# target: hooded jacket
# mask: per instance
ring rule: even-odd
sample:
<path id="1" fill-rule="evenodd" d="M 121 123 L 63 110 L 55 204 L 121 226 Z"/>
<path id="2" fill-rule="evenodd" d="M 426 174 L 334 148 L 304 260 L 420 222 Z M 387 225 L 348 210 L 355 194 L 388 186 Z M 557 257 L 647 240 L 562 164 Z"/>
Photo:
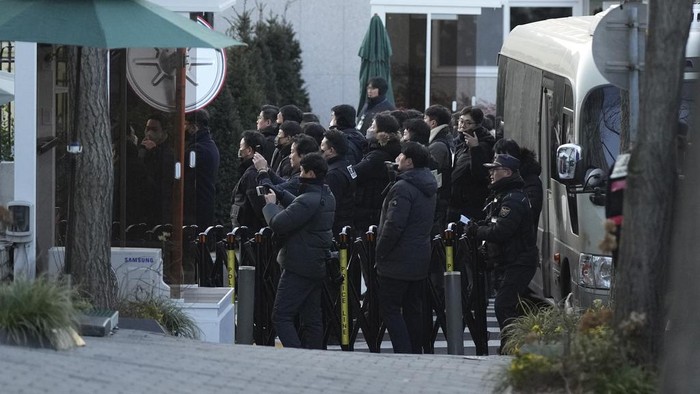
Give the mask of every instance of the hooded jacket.
<path id="1" fill-rule="evenodd" d="M 265 219 L 275 234 L 282 237 L 285 241 L 278 254 L 277 261 L 283 269 L 308 278 L 321 279 L 326 276 L 326 258 L 332 245 L 332 230 L 335 208 L 335 199 L 327 185 L 323 185 L 323 180 L 311 179 L 301 179 L 300 193 L 285 209 L 276 204 L 266 204 L 263 209 Z"/>
<path id="2" fill-rule="evenodd" d="M 336 106 L 332 108 L 335 118 L 335 128 L 344 133 L 348 141 L 348 151 L 345 157 L 352 165 L 356 164 L 362 159 L 364 154 L 367 149 L 367 141 L 364 135 L 355 129 L 356 125 L 355 119 L 356 113 L 355 109 L 351 106 L 346 104 Z"/>
<path id="3" fill-rule="evenodd" d="M 392 186 L 383 202 L 376 246 L 376 267 L 379 275 L 395 279 L 412 281 L 427 278 L 431 256 L 431 230 L 433 222 L 436 202 L 437 182 L 430 170 L 426 168 L 415 168 L 399 174 L 396 183 Z"/>

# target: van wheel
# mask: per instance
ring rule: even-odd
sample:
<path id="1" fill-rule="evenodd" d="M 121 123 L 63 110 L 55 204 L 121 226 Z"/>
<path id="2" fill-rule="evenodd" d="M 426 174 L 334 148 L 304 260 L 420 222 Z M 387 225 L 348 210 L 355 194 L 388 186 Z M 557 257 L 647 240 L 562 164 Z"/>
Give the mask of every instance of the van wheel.
<path id="1" fill-rule="evenodd" d="M 560 281 L 561 299 L 565 299 L 571 291 L 571 275 L 568 260 L 565 260 L 560 274 Z"/>

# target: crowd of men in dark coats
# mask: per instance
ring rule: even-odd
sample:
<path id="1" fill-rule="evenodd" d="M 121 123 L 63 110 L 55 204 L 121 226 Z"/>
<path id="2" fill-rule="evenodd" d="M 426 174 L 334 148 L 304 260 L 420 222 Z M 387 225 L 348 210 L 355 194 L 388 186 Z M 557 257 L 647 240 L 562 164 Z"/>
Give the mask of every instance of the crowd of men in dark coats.
<path id="1" fill-rule="evenodd" d="M 380 308 L 396 353 L 421 353 L 424 284 L 430 272 L 430 241 L 451 222 L 460 223 L 467 234 L 485 243 L 489 262 L 497 271 L 495 310 L 502 330 L 517 316 L 518 296 L 524 295 L 537 263 L 536 232 L 542 201 L 541 169 L 532 151 L 520 148 L 515 141 L 503 139 L 498 123 L 477 107 L 467 107 L 454 114 L 441 105 L 432 105 L 424 111 L 397 110 L 386 99 L 387 83 L 381 78 L 372 78 L 367 87 L 367 103 L 358 115 L 353 107 L 345 104 L 332 107 L 329 129 L 312 122 L 305 122 L 303 112 L 294 105 L 261 107 L 256 129 L 245 132 L 239 143 L 240 177 L 232 193 L 231 222 L 233 226 L 246 225 L 252 232 L 268 225 L 283 241 L 278 258 L 283 271 L 273 312 L 273 321 L 284 346 L 317 348 L 321 346 L 320 287 L 324 278 L 321 272 L 332 248 L 332 241 L 345 226 L 351 226 L 357 235 L 363 234 L 372 225 L 377 225 L 376 262 Z M 299 338 L 294 327 L 294 317 L 299 317 L 305 337 Z"/>

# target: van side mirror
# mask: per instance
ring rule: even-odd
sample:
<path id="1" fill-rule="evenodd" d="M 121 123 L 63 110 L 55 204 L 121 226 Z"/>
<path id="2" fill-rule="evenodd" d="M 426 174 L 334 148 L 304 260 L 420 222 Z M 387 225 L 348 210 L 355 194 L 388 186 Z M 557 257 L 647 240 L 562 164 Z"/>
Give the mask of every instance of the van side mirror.
<path id="1" fill-rule="evenodd" d="M 581 162 L 582 151 L 581 147 L 575 144 L 563 144 L 557 148 L 557 171 L 559 180 L 566 182 L 567 181 L 573 181 L 576 179 L 577 171 L 577 166 Z"/>

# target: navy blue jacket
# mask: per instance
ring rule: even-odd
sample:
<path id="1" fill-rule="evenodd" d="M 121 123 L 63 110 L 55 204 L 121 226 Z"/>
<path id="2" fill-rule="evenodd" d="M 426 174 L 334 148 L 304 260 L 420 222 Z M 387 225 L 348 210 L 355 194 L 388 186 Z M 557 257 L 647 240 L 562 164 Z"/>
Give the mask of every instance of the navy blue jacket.
<path id="1" fill-rule="evenodd" d="M 384 200 L 378 230 L 376 249 L 376 268 L 379 275 L 401 280 L 418 280 L 426 278 L 428 274 L 431 256 L 431 229 L 433 224 L 436 201 L 437 181 L 429 169 L 425 168 L 417 168 L 405 172 L 398 175 L 396 183 L 392 186 Z"/>
<path id="2" fill-rule="evenodd" d="M 332 228 L 335 209 L 335 200 L 327 185 L 322 184 L 322 179 L 308 184 L 306 179 L 302 179 L 300 193 L 285 209 L 277 204 L 266 204 L 263 209 L 263 213 L 266 220 L 273 232 L 285 241 L 279 251 L 277 260 L 283 270 L 287 270 L 301 276 L 318 279 L 325 278 L 326 274 L 325 262 L 332 244 Z"/>

